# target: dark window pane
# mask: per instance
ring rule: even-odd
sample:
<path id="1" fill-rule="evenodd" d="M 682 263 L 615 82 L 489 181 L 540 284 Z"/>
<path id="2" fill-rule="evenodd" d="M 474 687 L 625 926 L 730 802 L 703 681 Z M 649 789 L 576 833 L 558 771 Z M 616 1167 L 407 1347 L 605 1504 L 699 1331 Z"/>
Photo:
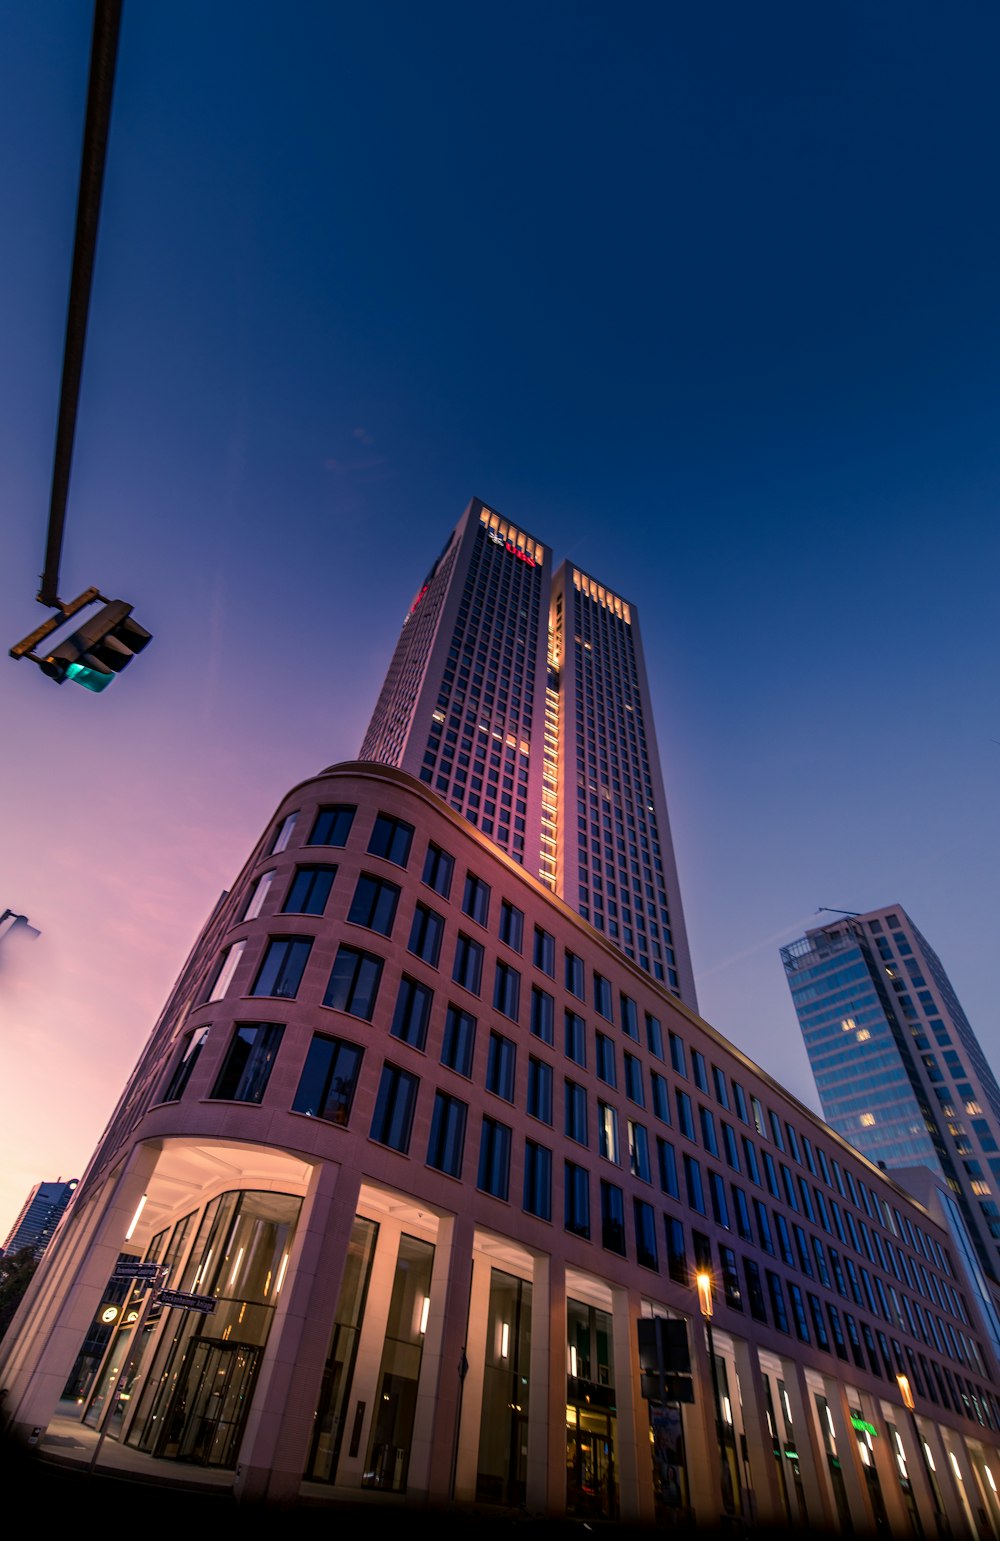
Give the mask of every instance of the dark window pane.
<path id="1" fill-rule="evenodd" d="M 283 913 L 297 913 L 319 915 L 323 914 L 337 869 L 335 866 L 314 866 L 297 868 L 283 908 Z"/>
<path id="2" fill-rule="evenodd" d="M 494 1009 L 516 1021 L 519 1014 L 520 973 L 502 960 L 497 960 L 495 967 Z"/>
<path id="3" fill-rule="evenodd" d="M 460 1177 L 463 1157 L 467 1107 L 465 1103 L 438 1090 L 435 1096 L 427 1158 L 427 1164 L 455 1177 Z"/>
<path id="4" fill-rule="evenodd" d="M 444 931 L 444 919 L 439 913 L 418 902 L 415 908 L 408 945 L 408 950 L 435 968 L 438 964 Z"/>
<path id="5" fill-rule="evenodd" d="M 284 1029 L 282 1025 L 267 1023 L 237 1024 L 211 1096 L 218 1099 L 257 1103 L 261 1102 Z"/>
<path id="6" fill-rule="evenodd" d="M 417 1090 L 419 1083 L 418 1078 L 390 1064 L 386 1064 L 382 1071 L 370 1133 L 373 1140 L 405 1153 L 408 1149 Z"/>
<path id="7" fill-rule="evenodd" d="M 354 1044 L 340 1039 L 314 1034 L 292 1106 L 294 1111 L 321 1118 L 342 1126 L 347 1126 L 364 1050 Z"/>
<path id="8" fill-rule="evenodd" d="M 166 1102 L 179 1100 L 182 1096 L 209 1032 L 209 1027 L 202 1027 L 186 1035 L 181 1053 L 174 1067 L 160 1100 Z"/>
<path id="9" fill-rule="evenodd" d="M 624 1197 L 621 1189 L 615 1185 L 602 1180 L 600 1186 L 601 1196 L 602 1245 L 606 1249 L 624 1256 L 626 1251 L 625 1238 Z"/>
<path id="10" fill-rule="evenodd" d="M 348 839 L 356 810 L 353 806 L 335 805 L 322 808 L 318 811 L 307 845 L 344 846 Z"/>
<path id="11" fill-rule="evenodd" d="M 568 1232 L 586 1238 L 590 1237 L 589 1173 L 584 1169 L 568 1161 L 564 1165 L 564 1226 Z"/>
<path id="12" fill-rule="evenodd" d="M 488 924 L 489 907 L 491 890 L 489 885 L 472 873 L 467 873 L 462 906 L 464 913 L 484 927 Z"/>
<path id="13" fill-rule="evenodd" d="M 488 1117 L 483 1118 L 477 1186 L 483 1191 L 505 1200 L 508 1196 L 511 1131 L 508 1127 Z"/>
<path id="14" fill-rule="evenodd" d="M 554 1041 L 554 999 L 549 993 L 536 986 L 532 986 L 530 1030 L 532 1034 L 551 1046 Z"/>
<path id="15" fill-rule="evenodd" d="M 508 1101 L 513 1101 L 514 1093 L 516 1058 L 516 1048 L 513 1041 L 496 1032 L 491 1032 L 489 1042 L 486 1089 Z"/>
<path id="16" fill-rule="evenodd" d="M 323 1002 L 327 1006 L 369 1020 L 373 1015 L 382 969 L 382 958 L 342 945 L 339 949 Z"/>
<path id="17" fill-rule="evenodd" d="M 457 939 L 453 975 L 454 981 L 476 995 L 480 994 L 483 957 L 482 945 L 460 932 Z"/>
<path id="18" fill-rule="evenodd" d="M 546 1220 L 551 1220 L 551 1192 L 552 1154 L 549 1149 L 527 1139 L 525 1146 L 524 1185 L 523 1207 L 526 1212 Z"/>
<path id="19" fill-rule="evenodd" d="M 397 998 L 391 1029 L 391 1035 L 422 1051 L 425 1044 L 433 993 L 428 987 L 403 974 Z"/>
<path id="20" fill-rule="evenodd" d="M 363 873 L 359 876 L 347 919 L 351 923 L 366 927 L 387 936 L 391 933 L 400 891 L 398 886 L 370 874 Z"/>
<path id="21" fill-rule="evenodd" d="M 524 917 L 523 912 L 507 900 L 502 900 L 501 905 L 499 937 L 501 941 L 519 953 L 523 950 L 523 929 Z"/>
<path id="22" fill-rule="evenodd" d="M 297 993 L 312 944 L 312 938 L 287 937 L 271 939 L 251 992 L 255 996 L 268 996 L 292 999 Z"/>
<path id="23" fill-rule="evenodd" d="M 375 821 L 368 847 L 369 854 L 381 857 L 397 865 L 405 867 L 408 860 L 413 833 L 413 827 L 393 816 L 379 813 Z"/>
<path id="24" fill-rule="evenodd" d="M 454 860 L 449 854 L 431 842 L 428 847 L 425 859 L 422 881 L 446 899 L 449 897 L 454 867 Z"/>
<path id="25" fill-rule="evenodd" d="M 442 1064 L 467 1077 L 471 1077 L 477 1024 L 475 1017 L 453 1005 L 448 1005 L 441 1057 Z"/>
<path id="26" fill-rule="evenodd" d="M 534 965 L 551 977 L 555 976 L 555 940 L 553 936 L 542 928 L 535 926 L 534 933 L 534 950 L 533 957 Z"/>

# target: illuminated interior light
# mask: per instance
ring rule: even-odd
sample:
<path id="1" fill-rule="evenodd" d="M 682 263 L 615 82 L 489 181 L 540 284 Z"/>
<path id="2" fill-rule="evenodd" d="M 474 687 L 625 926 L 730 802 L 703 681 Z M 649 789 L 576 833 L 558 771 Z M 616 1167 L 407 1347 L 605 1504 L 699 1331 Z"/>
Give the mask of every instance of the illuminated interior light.
<path id="1" fill-rule="evenodd" d="M 998 1490 L 990 1468 L 988 1467 L 984 1467 L 985 1474 L 992 1491 L 996 1494 Z"/>
<path id="2" fill-rule="evenodd" d="M 785 1412 L 786 1421 L 789 1426 L 794 1422 L 790 1402 L 788 1395 L 787 1390 L 783 1390 L 782 1394 Z"/>
<path id="3" fill-rule="evenodd" d="M 577 1377 L 577 1351 L 575 1346 L 570 1345 L 570 1372 L 573 1377 Z"/>
<path id="4" fill-rule="evenodd" d="M 227 1285 L 231 1288 L 234 1284 L 238 1275 L 244 1253 L 244 1248 L 240 1246 L 237 1257 Z"/>
<path id="5" fill-rule="evenodd" d="M 842 1019 L 841 1027 L 843 1031 L 848 1032 L 856 1031 L 856 1023 L 854 1018 L 849 1016 Z"/>
<path id="6" fill-rule="evenodd" d="M 275 1286 L 275 1296 L 279 1293 L 282 1286 L 289 1258 L 289 1255 L 286 1251 L 283 1256 Z"/>
<path id="7" fill-rule="evenodd" d="M 858 1042 L 865 1042 L 871 1040 L 871 1032 L 866 1028 L 862 1028 L 857 1031 L 856 1038 Z"/>
<path id="8" fill-rule="evenodd" d="M 214 1250 L 210 1248 L 203 1263 L 197 1272 L 193 1284 L 193 1289 L 197 1289 L 200 1282 L 207 1277 L 207 1273 Z"/>
<path id="9" fill-rule="evenodd" d="M 429 1296 L 424 1296 L 420 1318 L 419 1332 L 422 1334 L 426 1333 L 427 1324 L 429 1315 L 430 1301 Z"/>
<path id="10" fill-rule="evenodd" d="M 871 1462 L 871 1455 L 868 1444 L 863 1440 L 859 1442 L 859 1448 L 862 1461 L 865 1466 L 870 1466 Z"/>
<path id="11" fill-rule="evenodd" d="M 722 1402 L 724 1419 L 726 1423 L 732 1425 L 734 1421 L 731 1401 L 728 1395 L 723 1395 Z"/>
<path id="12" fill-rule="evenodd" d="M 508 1323 L 504 1322 L 501 1327 L 501 1334 L 500 1353 L 501 1357 L 505 1359 L 509 1357 L 509 1340 L 510 1328 Z"/>
<path id="13" fill-rule="evenodd" d="M 875 1123 L 875 1116 L 869 1112 L 860 1115 L 860 1123 L 862 1127 L 872 1127 Z"/>
<path id="14" fill-rule="evenodd" d="M 924 1439 L 923 1444 L 926 1457 L 929 1467 L 932 1472 L 936 1472 L 936 1465 L 928 1443 Z"/>
<path id="15" fill-rule="evenodd" d="M 949 1452 L 949 1458 L 956 1478 L 960 1483 L 964 1480 L 954 1452 Z"/>
<path id="16" fill-rule="evenodd" d="M 140 1199 L 124 1238 L 127 1241 L 131 1239 L 134 1233 L 147 1201 L 147 1194 L 144 1193 Z"/>
<path id="17" fill-rule="evenodd" d="M 825 1409 L 827 1422 L 831 1440 L 835 1445 L 836 1439 L 835 1429 L 829 1404 L 827 1404 Z"/>

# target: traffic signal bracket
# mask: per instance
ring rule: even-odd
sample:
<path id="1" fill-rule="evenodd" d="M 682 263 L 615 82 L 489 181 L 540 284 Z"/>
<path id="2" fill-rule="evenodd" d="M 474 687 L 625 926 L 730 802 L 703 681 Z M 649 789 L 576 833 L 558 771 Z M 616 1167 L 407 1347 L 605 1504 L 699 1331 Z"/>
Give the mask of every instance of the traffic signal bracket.
<path id="1" fill-rule="evenodd" d="M 60 684 L 69 679 L 94 692 L 102 691 L 151 639 L 151 634 L 132 619 L 132 606 L 121 600 L 106 600 L 96 588 L 90 588 L 68 604 L 60 605 L 57 613 L 10 649 L 10 655 L 15 658 L 27 657 L 37 664 L 46 675 Z M 75 632 L 47 653 L 39 646 L 72 616 L 99 600 L 103 601 L 103 607 Z"/>

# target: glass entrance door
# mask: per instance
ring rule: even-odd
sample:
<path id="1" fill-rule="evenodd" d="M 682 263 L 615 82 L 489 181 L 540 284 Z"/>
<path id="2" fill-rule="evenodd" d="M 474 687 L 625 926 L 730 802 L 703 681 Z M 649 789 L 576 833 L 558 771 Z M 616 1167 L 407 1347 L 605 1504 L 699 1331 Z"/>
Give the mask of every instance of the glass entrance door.
<path id="1" fill-rule="evenodd" d="M 206 1466 L 229 1468 L 234 1467 L 261 1351 L 258 1347 L 201 1339 L 194 1341 L 169 1407 L 155 1455 Z"/>
<path id="2" fill-rule="evenodd" d="M 589 1414 L 580 1411 L 578 1427 L 567 1427 L 567 1513 L 578 1516 L 611 1519 L 617 1518 L 617 1497 L 610 1420 L 606 1415 Z"/>

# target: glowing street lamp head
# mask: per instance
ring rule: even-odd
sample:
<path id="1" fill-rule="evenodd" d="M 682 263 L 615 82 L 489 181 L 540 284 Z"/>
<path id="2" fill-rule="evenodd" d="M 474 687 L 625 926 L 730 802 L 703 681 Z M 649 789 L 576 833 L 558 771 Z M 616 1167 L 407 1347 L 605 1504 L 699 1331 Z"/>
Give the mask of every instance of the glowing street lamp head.
<path id="1" fill-rule="evenodd" d="M 898 1374 L 896 1378 L 905 1407 L 912 1412 L 915 1406 L 913 1394 L 908 1377 L 904 1374 Z"/>
<path id="2" fill-rule="evenodd" d="M 699 1270 L 696 1275 L 696 1282 L 701 1313 L 705 1318 L 710 1318 L 713 1313 L 712 1284 L 712 1275 L 705 1270 Z"/>

